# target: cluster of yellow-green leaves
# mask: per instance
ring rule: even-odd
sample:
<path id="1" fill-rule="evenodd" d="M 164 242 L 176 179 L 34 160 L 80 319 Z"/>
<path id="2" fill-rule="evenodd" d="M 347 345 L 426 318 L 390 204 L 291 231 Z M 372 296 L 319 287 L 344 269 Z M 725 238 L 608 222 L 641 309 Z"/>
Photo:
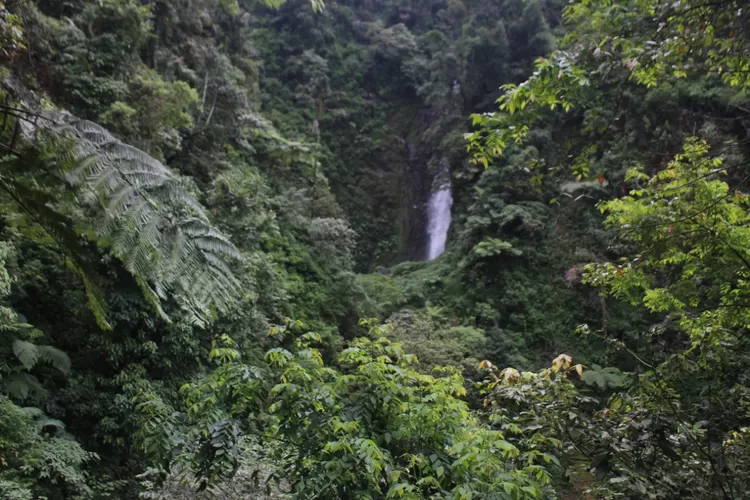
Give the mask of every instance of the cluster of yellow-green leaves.
<path id="1" fill-rule="evenodd" d="M 321 338 L 313 332 L 283 339 L 291 329 L 276 329 L 281 346 L 268 351 L 264 368 L 245 365 L 230 338 L 222 338 L 211 353 L 219 366 L 206 379 L 184 388 L 188 412 L 183 416 L 195 429 L 200 444 L 196 447 L 184 446 L 172 457 L 175 463 L 187 464 L 206 486 L 232 471 L 239 453 L 236 428 L 243 430 L 249 438 L 264 444 L 268 459 L 279 467 L 279 472 L 289 483 L 296 499 L 318 495 L 328 498 L 446 498 L 457 499 L 502 498 L 548 498 L 550 477 L 544 466 L 551 459 L 538 453 L 523 453 L 505 439 L 502 433 L 485 425 L 470 410 L 464 398 L 466 392 L 462 375 L 454 368 L 437 368 L 434 375 L 426 375 L 413 370 L 417 359 L 382 335 L 387 328 L 372 324 L 371 337 L 354 340 L 333 365 L 326 364 L 315 345 Z M 157 435 L 160 429 L 150 426 Z"/>

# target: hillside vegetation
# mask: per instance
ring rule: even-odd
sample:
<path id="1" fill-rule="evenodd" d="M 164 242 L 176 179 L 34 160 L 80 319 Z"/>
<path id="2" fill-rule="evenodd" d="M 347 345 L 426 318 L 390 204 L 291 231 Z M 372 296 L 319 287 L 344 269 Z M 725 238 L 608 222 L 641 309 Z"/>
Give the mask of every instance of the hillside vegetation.
<path id="1" fill-rule="evenodd" d="M 750 485 L 750 218 L 750 11 L 739 0 L 170 0 L 0 0 L 0 499 L 574 499 L 741 499 Z M 450 189 L 451 221 L 444 253 L 429 261 L 431 198 Z"/>

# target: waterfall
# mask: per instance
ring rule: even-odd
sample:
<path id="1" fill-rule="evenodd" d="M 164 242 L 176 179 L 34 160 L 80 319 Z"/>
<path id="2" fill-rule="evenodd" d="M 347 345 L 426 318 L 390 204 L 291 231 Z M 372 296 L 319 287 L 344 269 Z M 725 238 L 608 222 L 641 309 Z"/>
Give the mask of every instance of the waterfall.
<path id="1" fill-rule="evenodd" d="M 444 252 L 447 238 L 447 234 L 451 223 L 451 208 L 453 201 L 450 182 L 432 193 L 429 200 L 428 207 L 428 247 L 427 260 L 434 260 Z"/>

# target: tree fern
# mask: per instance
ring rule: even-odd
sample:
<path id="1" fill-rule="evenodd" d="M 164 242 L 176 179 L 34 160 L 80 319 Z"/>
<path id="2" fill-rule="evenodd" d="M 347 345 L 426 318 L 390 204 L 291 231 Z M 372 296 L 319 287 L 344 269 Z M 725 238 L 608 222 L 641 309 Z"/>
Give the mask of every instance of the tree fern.
<path id="1" fill-rule="evenodd" d="M 30 417 L 35 418 L 40 418 L 44 416 L 44 412 L 39 408 L 35 407 L 23 407 L 22 410 L 27 413 Z"/>
<path id="2" fill-rule="evenodd" d="M 168 319 L 163 307 L 163 302 L 172 296 L 192 322 L 203 326 L 218 311 L 226 311 L 238 297 L 239 285 L 230 268 L 229 261 L 239 258 L 239 252 L 226 236 L 212 226 L 203 208 L 181 185 L 181 179 L 160 162 L 139 149 L 121 142 L 100 125 L 60 112 L 44 112 L 32 121 L 24 120 L 23 137 L 29 143 L 38 145 L 53 144 L 45 148 L 42 156 L 53 163 L 53 168 L 40 169 L 39 175 L 46 174 L 48 183 L 62 183 L 58 188 L 71 187 L 84 217 L 75 220 L 58 210 L 54 189 L 43 190 L 29 187 L 28 176 L 19 178 L 12 167 L 0 175 L 0 186 L 63 247 L 73 266 L 83 276 L 92 309 L 102 327 L 107 328 L 101 291 L 96 287 L 96 278 L 81 259 L 80 235 L 84 234 L 112 252 L 135 278 L 147 299 L 162 317 Z M 17 163 L 25 164 L 29 159 L 15 159 Z"/>
<path id="3" fill-rule="evenodd" d="M 37 347 L 39 360 L 51 365 L 56 369 L 63 373 L 68 374 L 71 368 L 71 363 L 69 358 L 66 353 L 58 349 L 48 345 L 43 345 Z"/>
<path id="4" fill-rule="evenodd" d="M 14 339 L 12 343 L 12 352 L 22 367 L 13 368 L 8 366 L 2 379 L 4 391 L 15 399 L 24 400 L 31 395 L 40 396 L 45 392 L 39 380 L 26 370 L 31 370 L 41 362 L 48 363 L 61 372 L 66 374 L 70 372 L 71 364 L 67 354 L 60 350 L 48 345 L 39 345 L 20 339 Z"/>
<path id="5" fill-rule="evenodd" d="M 36 377 L 27 372 L 19 371 L 7 375 L 5 378 L 5 391 L 12 397 L 18 400 L 24 400 L 31 396 L 43 396 L 45 392 L 44 388 Z"/>
<path id="6" fill-rule="evenodd" d="M 12 344 L 13 353 L 21 364 L 28 370 L 32 369 L 36 364 L 39 359 L 39 354 L 38 347 L 33 343 L 18 339 L 16 339 Z"/>
<path id="7" fill-rule="evenodd" d="M 109 245 L 115 255 L 122 260 L 128 271 L 138 278 L 147 295 L 162 314 L 162 310 L 158 303 L 172 293 L 194 322 L 202 324 L 210 317 L 212 309 L 224 310 L 235 300 L 238 284 L 226 261 L 240 256 L 238 250 L 222 233 L 212 226 L 200 204 L 181 187 L 178 178 L 165 166 L 139 149 L 122 143 L 99 125 L 61 113 L 47 113 L 56 132 L 76 140 L 75 167 L 66 172 L 66 180 L 81 193 L 83 202 L 97 212 L 96 233 L 99 240 Z"/>

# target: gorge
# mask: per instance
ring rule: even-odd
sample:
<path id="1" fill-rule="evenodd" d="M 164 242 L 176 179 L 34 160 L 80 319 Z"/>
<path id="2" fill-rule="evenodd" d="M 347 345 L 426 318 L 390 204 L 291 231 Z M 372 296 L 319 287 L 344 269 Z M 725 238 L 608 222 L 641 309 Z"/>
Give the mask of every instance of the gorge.
<path id="1" fill-rule="evenodd" d="M 0 499 L 355 500 L 741 499 L 750 488 L 750 194 L 750 12 L 737 0 L 290 0 L 0 0 Z"/>

